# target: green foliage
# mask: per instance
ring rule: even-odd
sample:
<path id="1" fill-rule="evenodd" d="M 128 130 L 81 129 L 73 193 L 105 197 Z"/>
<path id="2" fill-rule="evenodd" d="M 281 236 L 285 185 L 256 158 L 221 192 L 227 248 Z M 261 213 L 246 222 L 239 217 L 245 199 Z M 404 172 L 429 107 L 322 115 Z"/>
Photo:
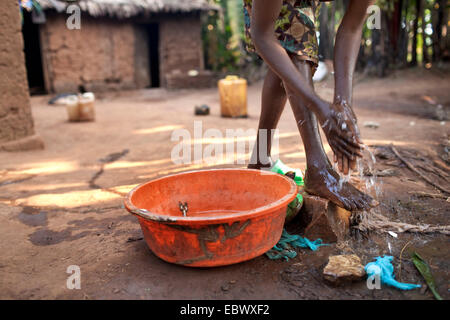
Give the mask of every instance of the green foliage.
<path id="1" fill-rule="evenodd" d="M 245 32 L 244 25 L 243 0 L 210 0 L 221 7 L 223 12 L 210 12 L 203 20 L 202 34 L 204 43 L 206 67 L 212 70 L 227 73 L 233 73 L 240 72 L 250 65 L 260 65 L 261 61 L 256 54 L 248 53 L 245 48 L 244 41 Z"/>
<path id="2" fill-rule="evenodd" d="M 382 64 L 386 67 L 398 67 L 405 66 L 412 62 L 430 66 L 429 61 L 442 59 L 442 56 L 435 57 L 436 40 L 434 39 L 436 28 L 445 28 L 446 20 L 441 26 L 436 26 L 436 11 L 439 3 L 444 3 L 444 1 L 434 0 L 377 0 L 376 4 L 381 8 L 382 29 L 375 35 L 378 42 L 377 46 L 373 45 L 375 31 L 370 29 L 364 23 L 358 66 L 362 68 L 369 65 L 373 67 L 377 64 Z M 223 12 L 211 12 L 204 18 L 203 29 L 203 37 L 205 49 L 206 66 L 210 69 L 222 72 L 234 72 L 249 62 L 258 65 L 257 55 L 246 53 L 243 43 L 244 35 L 243 0 L 209 0 L 221 6 Z M 332 2 L 321 4 L 329 7 L 329 16 L 326 23 L 331 24 L 334 20 L 334 25 L 329 27 L 331 34 L 330 41 L 333 46 L 335 34 L 345 13 L 345 0 L 336 0 Z M 422 4 L 421 12 L 417 12 L 417 4 Z M 439 46 L 444 46 L 446 41 L 440 40 Z M 335 12 L 333 18 L 331 12 Z"/>
<path id="3" fill-rule="evenodd" d="M 238 1 L 214 0 L 215 3 L 220 5 L 222 9 L 222 12 L 210 11 L 204 21 L 202 29 L 202 33 L 206 51 L 205 55 L 207 67 L 215 71 L 227 72 L 236 70 L 240 61 L 240 51 L 239 42 L 240 36 L 237 29 L 239 29 L 239 25 L 233 28 L 233 22 L 235 25 L 238 18 L 231 6 L 235 6 Z"/>
<path id="4" fill-rule="evenodd" d="M 428 264 L 427 263 L 417 252 L 413 252 L 411 255 L 414 264 L 424 278 L 428 286 L 437 300 L 442 300 L 442 298 L 437 291 L 434 278 L 433 277 L 430 269 Z"/>

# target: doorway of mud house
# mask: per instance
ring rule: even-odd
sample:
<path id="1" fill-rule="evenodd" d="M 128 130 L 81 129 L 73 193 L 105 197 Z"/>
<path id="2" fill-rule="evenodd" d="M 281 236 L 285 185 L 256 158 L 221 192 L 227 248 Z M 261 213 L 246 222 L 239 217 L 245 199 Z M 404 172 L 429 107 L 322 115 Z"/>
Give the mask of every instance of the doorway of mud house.
<path id="1" fill-rule="evenodd" d="M 149 56 L 150 88 L 156 88 L 160 87 L 160 75 L 159 52 L 159 23 L 152 23 L 147 25 L 146 24 L 147 33 L 149 48 Z"/>
<path id="2" fill-rule="evenodd" d="M 24 43 L 24 48 L 25 60 L 29 89 L 31 95 L 38 94 L 45 94 L 46 92 L 43 69 L 39 28 L 38 24 L 33 23 L 31 13 L 23 9 L 23 19 L 22 32 Z"/>

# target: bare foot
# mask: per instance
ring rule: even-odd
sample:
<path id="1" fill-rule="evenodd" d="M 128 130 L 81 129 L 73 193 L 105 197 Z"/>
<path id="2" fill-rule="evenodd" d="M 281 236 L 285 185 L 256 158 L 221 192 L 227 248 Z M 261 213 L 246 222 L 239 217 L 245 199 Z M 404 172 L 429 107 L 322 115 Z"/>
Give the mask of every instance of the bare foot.
<path id="1" fill-rule="evenodd" d="M 337 205 L 350 211 L 357 210 L 367 210 L 378 205 L 378 202 L 368 195 L 360 191 L 349 183 L 347 182 L 340 183 L 341 178 L 332 168 L 327 166 L 325 169 L 319 169 L 315 167 L 308 167 L 305 173 L 305 191 L 313 195 L 319 196 L 329 200 Z"/>

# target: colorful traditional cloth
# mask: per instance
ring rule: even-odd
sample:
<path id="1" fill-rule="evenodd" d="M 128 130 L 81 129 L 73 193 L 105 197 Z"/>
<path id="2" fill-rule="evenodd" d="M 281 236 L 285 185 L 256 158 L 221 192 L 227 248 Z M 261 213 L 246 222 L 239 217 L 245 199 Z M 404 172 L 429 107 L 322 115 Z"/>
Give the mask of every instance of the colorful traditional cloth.
<path id="1" fill-rule="evenodd" d="M 298 56 L 299 58 L 310 61 L 317 67 L 319 59 L 318 54 L 318 44 L 315 27 L 316 16 L 320 3 L 318 0 L 283 0 L 281 11 L 275 25 L 275 34 L 280 43 L 288 52 Z M 245 36 L 246 47 L 249 52 L 255 52 L 255 48 L 251 39 L 251 20 L 252 0 L 244 0 Z"/>

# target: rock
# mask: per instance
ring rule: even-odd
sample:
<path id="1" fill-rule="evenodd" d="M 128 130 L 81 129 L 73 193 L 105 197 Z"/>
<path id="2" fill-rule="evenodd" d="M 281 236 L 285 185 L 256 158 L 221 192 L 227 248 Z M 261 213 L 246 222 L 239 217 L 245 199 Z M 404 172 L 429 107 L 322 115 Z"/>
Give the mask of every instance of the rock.
<path id="1" fill-rule="evenodd" d="M 302 219 L 301 224 L 305 227 L 304 236 L 313 240 L 320 238 L 326 243 L 336 242 L 344 239 L 349 234 L 350 228 L 350 220 L 351 212 L 337 206 L 328 200 L 320 197 L 310 195 L 303 191 L 304 204 L 301 214 Z"/>
<path id="2" fill-rule="evenodd" d="M 195 115 L 209 115 L 210 113 L 210 107 L 207 105 L 202 105 L 200 106 L 195 106 Z"/>
<path id="3" fill-rule="evenodd" d="M 448 120 L 450 119 L 450 108 L 444 106 L 440 104 L 438 104 L 435 111 L 437 120 L 441 121 Z"/>
<path id="4" fill-rule="evenodd" d="M 380 159 L 385 160 L 395 159 L 395 155 L 389 150 L 384 147 L 379 147 L 374 150 L 374 155 L 375 157 Z"/>
<path id="5" fill-rule="evenodd" d="M 397 174 L 397 173 L 395 169 L 383 169 L 385 170 L 377 171 L 376 175 L 379 177 L 387 177 L 396 176 Z"/>
<path id="6" fill-rule="evenodd" d="M 305 285 L 304 284 L 303 282 L 298 280 L 295 280 L 291 282 L 291 284 L 297 287 L 301 288 Z"/>
<path id="7" fill-rule="evenodd" d="M 354 281 L 358 281 L 363 279 L 366 273 L 360 259 L 357 255 L 352 254 L 350 255 L 344 255 L 330 256 L 329 261 L 327 265 L 323 271 L 323 275 L 324 279 L 331 283 L 336 284 L 340 284 L 344 282 Z"/>
<path id="8" fill-rule="evenodd" d="M 379 128 L 380 124 L 378 122 L 370 121 L 365 121 L 363 124 L 364 127 L 376 129 Z"/>
<path id="9" fill-rule="evenodd" d="M 21 151 L 36 150 L 40 150 L 44 149 L 44 142 L 40 136 L 36 134 L 20 139 L 11 141 L 1 144 L 0 145 L 0 151 L 5 151 L 14 152 Z"/>

